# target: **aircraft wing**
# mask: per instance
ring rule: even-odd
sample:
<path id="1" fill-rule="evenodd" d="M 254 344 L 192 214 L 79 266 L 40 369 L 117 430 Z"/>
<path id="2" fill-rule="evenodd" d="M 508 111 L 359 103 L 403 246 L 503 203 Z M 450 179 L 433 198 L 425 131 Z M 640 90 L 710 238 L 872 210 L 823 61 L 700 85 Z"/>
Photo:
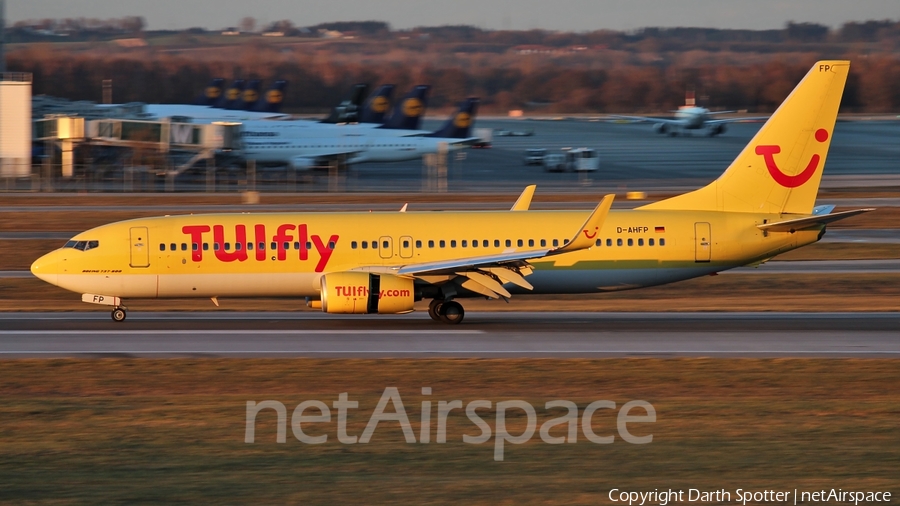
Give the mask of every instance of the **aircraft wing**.
<path id="1" fill-rule="evenodd" d="M 770 118 L 766 117 L 736 117 L 734 118 L 721 119 L 711 120 L 707 120 L 703 123 L 706 125 L 712 125 L 728 123 L 743 122 L 751 122 L 767 120 Z"/>
<path id="2" fill-rule="evenodd" d="M 645 122 L 660 123 L 674 125 L 683 125 L 685 121 L 672 118 L 665 118 L 641 116 L 606 115 L 610 118 L 621 119 L 638 122 Z"/>
<path id="3" fill-rule="evenodd" d="M 381 267 L 363 268 L 363 270 L 378 270 L 402 276 L 414 277 L 427 282 L 445 282 L 453 280 L 463 288 L 493 298 L 503 297 L 508 298 L 510 294 L 502 285 L 507 282 L 528 289 L 533 287 L 523 278 L 534 271 L 527 261 L 590 248 L 594 245 L 594 238 L 607 217 L 615 196 L 611 194 L 605 196 L 572 238 L 561 247 L 519 250 L 511 249 L 498 254 L 444 260 L 385 268 Z"/>
<path id="4" fill-rule="evenodd" d="M 757 225 L 759 229 L 772 232 L 792 232 L 826 224 L 837 221 L 867 212 L 874 211 L 874 207 L 856 210 L 824 214 L 772 223 Z"/>

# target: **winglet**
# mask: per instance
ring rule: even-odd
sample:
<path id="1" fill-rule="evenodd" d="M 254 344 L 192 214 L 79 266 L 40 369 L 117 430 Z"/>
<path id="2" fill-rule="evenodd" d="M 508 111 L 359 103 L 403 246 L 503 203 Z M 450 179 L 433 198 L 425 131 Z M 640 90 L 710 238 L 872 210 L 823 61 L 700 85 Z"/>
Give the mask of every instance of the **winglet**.
<path id="1" fill-rule="evenodd" d="M 405 213 L 407 211 L 408 207 L 408 203 L 405 203 L 402 207 L 399 212 L 401 213 Z"/>
<path id="2" fill-rule="evenodd" d="M 615 194 L 609 194 L 604 197 L 573 238 L 565 245 L 560 248 L 551 251 L 551 254 L 558 254 L 590 248 L 595 245 L 595 240 L 610 210 L 615 197 Z"/>
<path id="3" fill-rule="evenodd" d="M 528 211 L 537 185 L 528 185 L 523 191 L 519 197 L 510 210 L 513 211 Z"/>

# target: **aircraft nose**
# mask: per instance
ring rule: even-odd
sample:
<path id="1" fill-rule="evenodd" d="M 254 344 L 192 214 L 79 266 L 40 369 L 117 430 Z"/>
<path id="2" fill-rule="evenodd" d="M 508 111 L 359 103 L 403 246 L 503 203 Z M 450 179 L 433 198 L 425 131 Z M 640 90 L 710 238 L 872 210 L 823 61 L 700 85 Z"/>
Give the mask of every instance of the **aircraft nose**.
<path id="1" fill-rule="evenodd" d="M 53 285 L 58 285 L 58 275 L 59 251 L 55 250 L 40 257 L 31 265 L 31 273 L 38 278 Z"/>

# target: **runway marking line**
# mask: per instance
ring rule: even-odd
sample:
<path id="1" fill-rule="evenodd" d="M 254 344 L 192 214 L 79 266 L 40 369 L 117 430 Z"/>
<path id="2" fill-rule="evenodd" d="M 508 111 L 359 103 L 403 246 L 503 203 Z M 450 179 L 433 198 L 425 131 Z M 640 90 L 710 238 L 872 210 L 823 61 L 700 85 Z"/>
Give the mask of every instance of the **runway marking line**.
<path id="1" fill-rule="evenodd" d="M 253 329 L 243 330 L 222 330 L 6 330 L 0 331 L 0 336 L 27 335 L 44 335 L 48 336 L 59 335 L 179 335 L 187 334 L 194 335 L 243 335 L 247 334 L 262 335 L 363 335 L 367 334 L 386 335 L 467 335 L 485 334 L 483 330 L 293 330 L 289 329 L 281 330 L 257 330 Z"/>
<path id="2" fill-rule="evenodd" d="M 330 354 L 341 355 L 384 354 L 388 355 L 433 354 L 485 355 L 498 354 L 614 354 L 643 355 L 674 355 L 769 354 L 777 356 L 806 355 L 870 355 L 875 354 L 900 355 L 900 350 L 871 350 L 867 351 L 857 350 L 779 350 L 759 351 L 737 350 L 707 350 L 691 351 L 659 350 L 654 351 L 636 350 L 593 350 L 571 351 L 561 350 L 557 351 L 539 350 L 468 350 L 464 351 L 446 350 L 399 351 L 365 350 L 356 351 L 336 350 L 331 351 L 321 350 L 269 350 L 265 351 L 253 350 L 233 350 L 211 351 L 181 350 L 44 350 L 40 351 L 0 351 L 0 355 L 21 355 L 32 354 L 36 355 L 57 354 L 71 355 L 92 354 L 170 354 L 175 355 L 188 354 L 197 355 L 254 354 L 306 354 L 315 355 Z"/>

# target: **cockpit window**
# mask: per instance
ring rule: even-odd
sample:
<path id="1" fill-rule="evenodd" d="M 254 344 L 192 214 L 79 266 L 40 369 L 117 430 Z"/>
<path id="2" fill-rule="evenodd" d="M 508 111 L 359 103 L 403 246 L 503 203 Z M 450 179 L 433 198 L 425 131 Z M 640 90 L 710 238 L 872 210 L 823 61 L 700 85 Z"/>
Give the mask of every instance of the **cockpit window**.
<path id="1" fill-rule="evenodd" d="M 67 248 L 72 248 L 81 251 L 87 251 L 91 249 L 99 248 L 99 241 L 94 240 L 90 241 L 76 241 L 72 240 L 74 241 L 69 241 L 62 247 Z"/>

